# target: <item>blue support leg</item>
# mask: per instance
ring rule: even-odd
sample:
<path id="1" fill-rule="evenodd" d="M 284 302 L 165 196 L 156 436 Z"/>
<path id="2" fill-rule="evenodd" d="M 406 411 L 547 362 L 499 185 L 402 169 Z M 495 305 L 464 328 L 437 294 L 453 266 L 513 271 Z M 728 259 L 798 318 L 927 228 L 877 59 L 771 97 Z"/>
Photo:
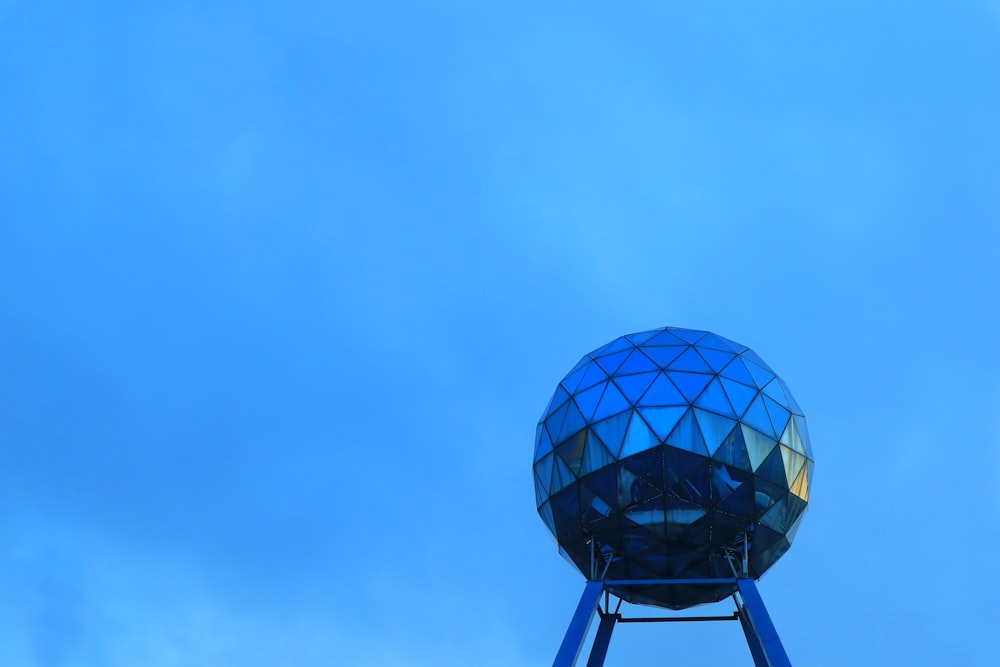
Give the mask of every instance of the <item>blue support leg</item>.
<path id="1" fill-rule="evenodd" d="M 574 667 L 586 637 L 605 584 L 601 581 L 588 581 L 581 599 L 554 662 L 552 667 Z"/>
<path id="2" fill-rule="evenodd" d="M 756 667 L 792 667 L 754 582 L 750 579 L 738 579 L 737 584 L 742 602 L 739 609 L 739 615 Z"/>
<path id="3" fill-rule="evenodd" d="M 591 652 L 590 657 L 587 663 L 587 667 L 603 667 L 609 646 L 613 629 L 618 616 L 611 613 L 605 613 L 601 618 L 594 643 Z"/>

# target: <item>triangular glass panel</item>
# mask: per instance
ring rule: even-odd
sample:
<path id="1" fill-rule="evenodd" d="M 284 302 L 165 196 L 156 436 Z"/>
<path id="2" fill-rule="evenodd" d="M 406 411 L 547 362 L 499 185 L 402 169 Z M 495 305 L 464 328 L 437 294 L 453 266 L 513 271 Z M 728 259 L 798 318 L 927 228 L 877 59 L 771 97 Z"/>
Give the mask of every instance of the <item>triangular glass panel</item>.
<path id="1" fill-rule="evenodd" d="M 755 512 L 754 490 L 754 486 L 752 482 L 748 481 L 740 485 L 734 490 L 728 493 L 722 500 L 718 506 L 718 511 L 738 517 L 752 520 Z"/>
<path id="2" fill-rule="evenodd" d="M 792 412 L 802 414 L 802 410 L 801 408 L 790 391 L 786 383 L 778 377 L 778 380 L 782 388 L 786 400 L 784 403 Z"/>
<path id="3" fill-rule="evenodd" d="M 786 529 L 786 533 L 791 530 L 793 524 L 797 523 L 806 510 L 808 503 L 804 500 L 791 493 L 784 500 L 788 506 L 788 519 L 790 526 Z"/>
<path id="4" fill-rule="evenodd" d="M 709 453 L 704 438 L 698 426 L 693 409 L 685 413 L 667 439 L 666 443 L 673 447 L 707 457 Z"/>
<path id="5" fill-rule="evenodd" d="M 801 454 L 805 455 L 806 451 L 799 435 L 795 420 L 790 418 L 779 441 L 782 444 Z"/>
<path id="6" fill-rule="evenodd" d="M 572 473 L 568 467 L 560 457 L 556 456 L 554 460 L 552 481 L 550 489 L 550 496 L 572 483 L 575 479 Z"/>
<path id="7" fill-rule="evenodd" d="M 648 346 L 687 345 L 686 341 L 683 340 L 674 335 L 671 331 L 664 329 L 661 332 L 647 340 L 643 345 Z"/>
<path id="8" fill-rule="evenodd" d="M 753 467 L 749 457 L 743 437 L 743 429 L 735 427 L 713 454 L 713 460 L 742 470 L 749 473 L 753 471 Z"/>
<path id="9" fill-rule="evenodd" d="M 709 462 L 703 464 L 688 472 L 680 481 L 669 488 L 666 493 L 686 500 L 703 507 L 710 501 L 712 494 L 711 470 Z"/>
<path id="10" fill-rule="evenodd" d="M 634 349 L 618 369 L 616 375 L 619 376 L 658 370 L 658 366 L 639 349 Z"/>
<path id="11" fill-rule="evenodd" d="M 803 466 L 798 475 L 790 486 L 790 492 L 799 498 L 805 501 L 809 501 L 809 483 L 808 466 Z"/>
<path id="12" fill-rule="evenodd" d="M 609 382 L 605 381 L 580 392 L 573 397 L 584 418 L 589 420 L 602 396 L 608 383 Z"/>
<path id="13" fill-rule="evenodd" d="M 586 484 L 587 488 L 596 494 L 611 506 L 617 506 L 618 496 L 618 472 L 615 466 L 606 466 L 595 471 L 581 478 L 581 484 Z"/>
<path id="14" fill-rule="evenodd" d="M 680 371 L 669 371 L 668 374 L 670 378 L 681 392 L 688 403 L 692 403 L 714 376 L 710 374 L 684 372 Z"/>
<path id="15" fill-rule="evenodd" d="M 618 469 L 619 474 L 618 487 L 619 491 L 618 506 L 624 508 L 662 496 L 663 490 L 653 484 L 644 476 L 635 474 L 624 466 Z"/>
<path id="16" fill-rule="evenodd" d="M 787 491 L 789 485 L 785 475 L 785 469 L 783 459 L 780 450 L 780 446 L 774 447 L 774 449 L 755 471 L 756 478 L 765 480 L 781 487 Z"/>
<path id="17" fill-rule="evenodd" d="M 802 455 L 784 446 L 779 447 L 782 456 L 787 484 L 790 488 L 795 481 L 806 462 L 806 458 Z"/>
<path id="18" fill-rule="evenodd" d="M 773 373 L 758 365 L 746 359 L 744 354 L 744 362 L 748 371 L 754 379 L 755 383 L 758 387 L 762 387 L 766 385 L 775 377 Z"/>
<path id="19" fill-rule="evenodd" d="M 563 410 L 556 413 L 553 416 L 547 423 L 553 440 L 554 447 L 558 447 L 558 445 L 573 435 L 586 426 L 586 422 L 573 401 L 568 401 Z M 554 424 L 558 424 L 555 429 L 552 428 Z M 558 419 L 562 417 L 561 421 Z"/>
<path id="20" fill-rule="evenodd" d="M 552 443 L 544 424 L 540 423 L 536 431 L 537 435 L 536 440 L 536 446 L 534 460 L 536 461 L 546 454 L 552 451 Z"/>
<path id="21" fill-rule="evenodd" d="M 685 342 L 694 344 L 707 334 L 707 332 L 682 328 L 672 327 L 668 327 L 668 330 L 673 334 L 684 340 Z"/>
<path id="22" fill-rule="evenodd" d="M 644 451 L 621 460 L 620 470 L 622 471 L 620 481 L 631 480 L 629 475 L 641 477 L 661 492 L 663 488 L 663 457 L 662 450 L 658 448 Z M 622 484 L 623 489 L 628 485 Z"/>
<path id="23" fill-rule="evenodd" d="M 555 536 L 556 530 L 550 502 L 544 502 L 538 509 L 539 514 L 551 533 Z"/>
<path id="24" fill-rule="evenodd" d="M 547 418 L 563 406 L 570 395 L 562 386 L 558 386 L 549 403 L 544 413 L 543 419 Z"/>
<path id="25" fill-rule="evenodd" d="M 687 346 L 649 347 L 645 345 L 642 349 L 643 353 L 647 356 L 660 368 L 665 368 L 689 347 Z"/>
<path id="26" fill-rule="evenodd" d="M 805 450 L 806 455 L 811 459 L 813 458 L 812 453 L 810 439 L 806 423 L 805 417 L 800 415 L 793 415 L 793 419 L 795 422 L 798 433 Z"/>
<path id="27" fill-rule="evenodd" d="M 641 345 L 650 339 L 663 331 L 662 327 L 661 329 L 656 329 L 630 334 L 626 336 L 634 345 Z"/>
<path id="28" fill-rule="evenodd" d="M 590 427 L 613 454 L 617 454 L 620 449 L 626 433 L 631 411 L 623 412 L 604 420 L 594 423 Z"/>
<path id="29" fill-rule="evenodd" d="M 789 526 L 788 515 L 787 511 L 788 507 L 786 502 L 782 498 L 772 506 L 768 511 L 763 514 L 759 520 L 761 524 L 778 532 L 785 533 Z"/>
<path id="30" fill-rule="evenodd" d="M 613 381 L 631 403 L 637 404 L 642 396 L 659 374 L 659 372 L 650 372 L 632 375 L 616 376 Z"/>
<path id="31" fill-rule="evenodd" d="M 637 415 L 634 414 L 620 452 L 618 458 L 624 458 L 633 454 L 658 446 L 660 442 L 642 419 Z"/>
<path id="32" fill-rule="evenodd" d="M 674 385 L 665 374 L 661 373 L 654 381 L 638 403 L 641 406 L 658 406 L 685 405 L 686 401 Z"/>
<path id="33" fill-rule="evenodd" d="M 774 373 L 772 369 L 751 349 L 747 349 L 742 354 L 743 358 L 755 364 L 773 375 Z"/>
<path id="34" fill-rule="evenodd" d="M 669 369 L 674 370 L 704 373 L 709 373 L 713 372 L 712 370 L 702 357 L 697 353 L 693 347 L 688 347 L 685 351 L 669 364 Z"/>
<path id="35" fill-rule="evenodd" d="M 536 474 L 543 483 L 546 490 L 546 495 L 550 494 L 550 487 L 554 457 L 554 453 L 541 457 L 534 467 L 534 470 Z"/>
<path id="36" fill-rule="evenodd" d="M 607 355 L 624 350 L 632 348 L 633 346 L 632 342 L 623 336 L 616 339 L 598 349 L 591 353 L 591 357 L 595 358 Z"/>
<path id="37" fill-rule="evenodd" d="M 714 499 L 719 500 L 725 499 L 746 481 L 747 477 L 740 477 L 733 474 L 734 471 L 741 472 L 734 468 L 720 464 L 712 465 L 712 475 Z"/>
<path id="38" fill-rule="evenodd" d="M 777 485 L 760 478 L 754 478 L 754 484 L 755 514 L 754 518 L 758 518 L 779 500 L 787 495 L 787 488 L 783 485 Z M 755 538 L 755 548 L 760 540 Z"/>
<path id="39" fill-rule="evenodd" d="M 744 384 L 722 377 L 720 381 L 733 408 L 734 413 L 737 417 L 741 416 L 757 394 L 758 390 L 747 386 Z"/>
<path id="40" fill-rule="evenodd" d="M 600 382 L 607 380 L 608 376 L 599 365 L 595 363 L 591 363 L 584 374 L 576 390 L 579 391 L 590 387 Z"/>
<path id="41" fill-rule="evenodd" d="M 568 393 L 572 394 L 577 388 L 580 382 L 587 370 L 587 365 L 585 364 L 570 373 L 562 380 L 561 385 Z"/>
<path id="42" fill-rule="evenodd" d="M 772 424 L 775 435 L 783 433 L 787 424 L 790 420 L 790 413 L 775 401 L 764 395 L 763 400 Z"/>
<path id="43" fill-rule="evenodd" d="M 716 376 L 708 385 L 695 402 L 695 406 L 712 411 L 721 415 L 733 418 L 737 416 L 732 407 L 720 383 L 720 379 Z"/>
<path id="44" fill-rule="evenodd" d="M 719 337 L 713 333 L 709 332 L 698 340 L 697 345 L 700 348 L 707 348 L 715 350 L 719 350 L 727 352 L 731 351 L 730 347 Z"/>
<path id="45" fill-rule="evenodd" d="M 604 356 L 596 358 L 595 362 L 600 365 L 603 370 L 610 375 L 614 374 L 625 359 L 629 356 L 631 349 L 617 352 Z"/>
<path id="46" fill-rule="evenodd" d="M 736 426 L 737 422 L 732 419 L 726 418 L 710 412 L 696 408 L 693 409 L 705 444 L 709 453 L 714 453 Z"/>
<path id="47" fill-rule="evenodd" d="M 695 470 L 704 465 L 706 461 L 705 457 L 688 451 L 667 446 L 663 451 L 663 482 L 665 487 L 675 486 Z"/>
<path id="48" fill-rule="evenodd" d="M 742 358 L 738 356 L 723 369 L 721 373 L 722 376 L 750 386 L 755 386 L 755 382 L 753 378 L 747 370 Z"/>
<path id="49" fill-rule="evenodd" d="M 611 453 L 607 450 L 596 434 L 588 428 L 588 432 L 581 469 L 581 475 L 585 475 L 614 462 L 614 458 Z"/>
<path id="50" fill-rule="evenodd" d="M 776 438 L 770 418 L 767 413 L 762 396 L 758 395 L 747 409 L 741 418 L 741 421 L 764 434 L 770 437 Z"/>
<path id="51" fill-rule="evenodd" d="M 535 485 L 536 507 L 540 506 L 548 497 L 547 484 L 542 482 L 539 478 L 537 472 L 533 476 Z"/>
<path id="52" fill-rule="evenodd" d="M 561 444 L 556 449 L 556 453 L 567 465 L 570 470 L 575 476 L 579 476 L 581 468 L 587 434 L 587 429 L 583 429 Z"/>
<path id="53" fill-rule="evenodd" d="M 697 348 L 698 352 L 705 360 L 714 372 L 720 372 L 736 357 L 735 353 L 700 347 L 700 342 Z"/>
<path id="54" fill-rule="evenodd" d="M 753 470 L 757 470 L 762 463 L 777 445 L 776 441 L 743 424 L 741 428 L 745 445 Z"/>
<path id="55" fill-rule="evenodd" d="M 622 394 L 618 389 L 613 382 L 609 382 L 607 387 L 593 415 L 592 421 L 598 421 L 618 413 L 631 407 L 630 403 Z"/>
<path id="56" fill-rule="evenodd" d="M 656 435 L 659 440 L 664 441 L 676 425 L 678 421 L 688 408 L 681 406 L 672 406 L 670 407 L 646 407 L 638 408 L 639 412 Z"/>
<path id="57" fill-rule="evenodd" d="M 780 379 L 776 377 L 763 388 L 762 392 L 783 406 L 787 406 L 788 404 Z"/>

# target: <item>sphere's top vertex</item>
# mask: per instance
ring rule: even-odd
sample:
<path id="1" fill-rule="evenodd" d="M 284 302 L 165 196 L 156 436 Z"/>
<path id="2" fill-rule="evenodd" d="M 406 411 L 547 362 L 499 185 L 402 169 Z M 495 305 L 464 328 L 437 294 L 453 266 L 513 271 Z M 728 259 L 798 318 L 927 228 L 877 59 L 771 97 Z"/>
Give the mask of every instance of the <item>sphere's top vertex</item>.
<path id="1" fill-rule="evenodd" d="M 748 347 L 707 331 L 667 327 L 622 336 L 584 356 L 559 383 L 537 426 L 533 468 L 538 512 L 560 545 L 560 551 L 589 578 L 598 568 L 609 579 L 730 579 L 735 574 L 758 578 L 787 550 L 806 510 L 814 461 L 803 412 L 783 380 Z M 731 595 L 732 584 L 713 585 L 617 587 L 615 593 L 630 601 L 679 609 Z"/>

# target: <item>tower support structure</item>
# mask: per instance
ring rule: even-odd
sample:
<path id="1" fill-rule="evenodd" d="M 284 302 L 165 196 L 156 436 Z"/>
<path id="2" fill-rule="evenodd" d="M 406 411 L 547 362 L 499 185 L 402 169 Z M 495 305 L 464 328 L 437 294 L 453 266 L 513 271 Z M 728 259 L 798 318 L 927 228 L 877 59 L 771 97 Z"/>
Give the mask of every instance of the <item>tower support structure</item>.
<path id="1" fill-rule="evenodd" d="M 600 623 L 585 667 L 603 667 L 614 628 L 617 623 L 655 622 L 700 622 L 730 620 L 740 620 L 755 667 L 792 667 L 753 578 L 734 578 L 730 579 L 710 579 L 588 580 L 552 667 L 575 667 L 583 648 L 595 615 L 600 615 Z M 620 606 L 612 612 L 608 603 L 610 596 L 609 591 L 614 588 L 653 585 L 714 585 L 734 584 L 736 589 L 733 595 L 737 610 L 730 616 L 700 616 L 625 618 L 618 613 Z M 606 600 L 605 609 L 599 609 L 602 594 Z"/>

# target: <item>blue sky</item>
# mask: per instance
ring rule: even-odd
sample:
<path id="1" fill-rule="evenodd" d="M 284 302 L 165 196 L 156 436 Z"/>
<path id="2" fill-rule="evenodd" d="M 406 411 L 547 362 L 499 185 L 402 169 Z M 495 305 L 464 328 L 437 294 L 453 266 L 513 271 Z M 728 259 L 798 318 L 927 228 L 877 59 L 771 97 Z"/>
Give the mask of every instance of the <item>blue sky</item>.
<path id="1" fill-rule="evenodd" d="M 794 664 L 833 666 L 882 663 L 991 665 L 996 584 L 988 577 L 1000 548 L 1000 437 L 996 286 L 1000 280 L 1000 4 L 992 1 L 943 3 L 636 3 L 403 2 L 1 2 L 0 13 L 0 663 L 27 666 L 550 664 L 583 585 L 536 517 L 530 468 L 534 426 L 555 385 L 581 355 L 624 333 L 666 325 L 708 329 L 751 346 L 786 379 L 808 416 L 817 464 L 811 508 L 792 549 L 759 584 Z M 750 662 L 737 625 L 620 627 L 607 664 Z"/>

